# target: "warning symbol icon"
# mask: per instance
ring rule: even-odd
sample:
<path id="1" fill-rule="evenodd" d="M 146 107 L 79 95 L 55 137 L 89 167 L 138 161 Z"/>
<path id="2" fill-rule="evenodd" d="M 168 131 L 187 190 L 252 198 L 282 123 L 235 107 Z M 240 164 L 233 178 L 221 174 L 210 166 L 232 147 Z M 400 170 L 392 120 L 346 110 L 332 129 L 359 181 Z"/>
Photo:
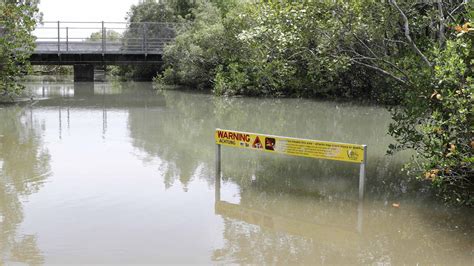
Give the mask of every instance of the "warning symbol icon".
<path id="1" fill-rule="evenodd" d="M 259 149 L 263 148 L 263 146 L 258 136 L 257 136 L 255 140 L 252 145 L 252 148 L 256 148 Z"/>

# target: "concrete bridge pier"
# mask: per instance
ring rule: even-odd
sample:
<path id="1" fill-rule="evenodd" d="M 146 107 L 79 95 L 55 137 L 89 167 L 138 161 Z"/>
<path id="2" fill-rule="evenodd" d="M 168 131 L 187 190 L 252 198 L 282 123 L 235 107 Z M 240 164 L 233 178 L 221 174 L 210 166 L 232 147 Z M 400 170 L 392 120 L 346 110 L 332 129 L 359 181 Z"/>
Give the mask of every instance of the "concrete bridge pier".
<path id="1" fill-rule="evenodd" d="M 75 64 L 74 67 L 74 81 L 77 82 L 93 82 L 94 80 L 94 65 L 90 64 Z"/>

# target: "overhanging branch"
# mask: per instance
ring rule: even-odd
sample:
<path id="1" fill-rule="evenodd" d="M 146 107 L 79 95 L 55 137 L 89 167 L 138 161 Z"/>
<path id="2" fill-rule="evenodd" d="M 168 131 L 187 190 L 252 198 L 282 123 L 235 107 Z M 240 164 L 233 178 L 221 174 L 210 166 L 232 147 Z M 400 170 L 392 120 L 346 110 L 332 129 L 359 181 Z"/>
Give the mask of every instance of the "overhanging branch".
<path id="1" fill-rule="evenodd" d="M 419 49 L 415 43 L 412 39 L 410 35 L 409 23 L 408 19 L 403 11 L 398 5 L 396 1 L 397 0 L 390 0 L 390 3 L 397 9 L 401 16 L 404 22 L 404 33 L 407 40 L 410 44 L 415 52 L 419 55 L 426 64 L 431 68 L 433 65 L 427 58 Z"/>
<path id="2" fill-rule="evenodd" d="M 350 59 L 351 62 L 373 69 L 381 73 L 394 79 L 400 83 L 404 85 L 407 85 L 407 82 L 399 77 L 398 77 L 391 73 L 383 69 L 373 65 L 368 64 L 352 59 Z"/>

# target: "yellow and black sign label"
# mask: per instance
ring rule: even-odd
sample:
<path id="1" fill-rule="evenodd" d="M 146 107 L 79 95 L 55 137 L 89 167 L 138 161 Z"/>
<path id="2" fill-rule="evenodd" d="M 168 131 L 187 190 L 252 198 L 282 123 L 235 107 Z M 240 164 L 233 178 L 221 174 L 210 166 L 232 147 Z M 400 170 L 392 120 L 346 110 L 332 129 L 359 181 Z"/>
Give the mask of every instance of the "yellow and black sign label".
<path id="1" fill-rule="evenodd" d="M 215 136 L 216 144 L 249 149 L 299 156 L 342 161 L 360 163 L 364 162 L 364 146 L 362 145 L 341 143 L 302 139 L 252 133 L 218 129 L 216 129 Z"/>

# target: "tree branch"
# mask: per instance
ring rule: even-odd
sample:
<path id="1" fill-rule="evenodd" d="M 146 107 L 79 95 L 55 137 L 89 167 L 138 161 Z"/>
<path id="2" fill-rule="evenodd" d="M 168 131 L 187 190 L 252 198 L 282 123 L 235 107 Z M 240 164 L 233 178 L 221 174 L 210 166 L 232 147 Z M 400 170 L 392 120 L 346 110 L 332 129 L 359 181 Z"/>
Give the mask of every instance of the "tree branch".
<path id="1" fill-rule="evenodd" d="M 378 57 L 376 55 L 370 47 L 364 42 L 359 38 L 358 37 L 355 33 L 352 33 L 352 34 L 359 42 L 360 43 L 365 47 L 366 47 L 366 48 L 374 57 Z"/>
<path id="2" fill-rule="evenodd" d="M 396 1 L 397 0 L 390 0 L 390 2 L 399 12 L 404 22 L 404 33 L 407 40 L 411 45 L 413 49 L 423 60 L 430 68 L 433 66 L 432 64 L 427 58 L 419 49 L 415 43 L 412 39 L 410 35 L 410 32 L 408 19 L 405 14 L 398 5 Z"/>
<path id="3" fill-rule="evenodd" d="M 407 45 L 408 43 L 405 42 L 400 40 L 396 40 L 392 39 L 384 38 L 384 41 L 390 42 L 399 43 Z"/>
<path id="4" fill-rule="evenodd" d="M 373 54 L 374 57 L 370 57 L 363 55 L 359 53 L 353 48 L 350 49 L 352 50 L 341 50 L 341 52 L 347 52 L 352 53 L 358 56 L 359 57 L 353 57 L 350 59 L 354 62 L 361 62 L 356 60 L 376 61 L 380 61 L 388 65 L 397 71 L 401 74 L 407 79 L 403 81 L 405 84 L 410 83 L 412 83 L 409 77 L 406 72 L 405 72 L 396 65 L 393 63 L 383 58 L 378 56 L 374 53 Z M 378 66 L 372 65 L 376 68 L 380 68 Z M 367 65 L 369 64 L 363 63 Z M 388 70 L 387 73 L 389 73 Z M 393 73 L 392 76 L 394 76 Z"/>
<path id="5" fill-rule="evenodd" d="M 456 11 L 457 11 L 462 7 L 467 4 L 467 0 L 464 1 L 459 5 L 451 11 L 449 12 L 447 12 L 447 16 L 454 22 L 456 22 L 456 20 L 453 15 Z"/>
<path id="6" fill-rule="evenodd" d="M 407 85 L 407 82 L 404 80 L 385 70 L 376 66 L 367 64 L 353 59 L 350 59 L 350 61 L 363 66 L 373 69 L 381 73 L 394 79 L 400 83 L 404 85 Z"/>
<path id="7" fill-rule="evenodd" d="M 460 5 L 453 9 L 452 11 L 447 14 L 452 17 L 452 16 L 456 11 L 467 3 L 467 1 L 463 1 Z M 454 17 L 453 20 L 454 22 Z"/>

